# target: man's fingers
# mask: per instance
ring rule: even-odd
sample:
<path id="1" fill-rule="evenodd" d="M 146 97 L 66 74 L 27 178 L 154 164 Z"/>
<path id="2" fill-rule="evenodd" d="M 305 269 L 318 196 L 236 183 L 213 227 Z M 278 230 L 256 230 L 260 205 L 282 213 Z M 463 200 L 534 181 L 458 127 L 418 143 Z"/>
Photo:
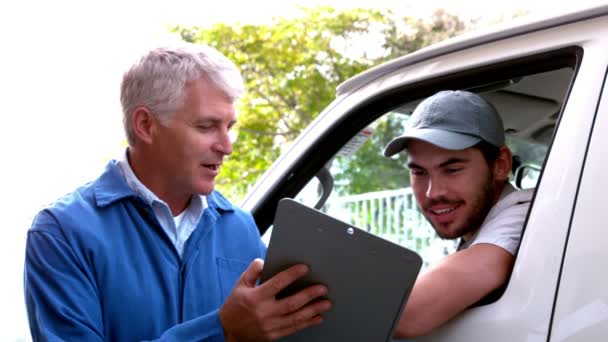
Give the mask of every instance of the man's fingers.
<path id="1" fill-rule="evenodd" d="M 298 311 L 286 316 L 282 319 L 283 324 L 278 329 L 276 332 L 279 338 L 293 333 L 308 327 L 322 323 L 323 320 L 321 314 L 331 309 L 331 302 L 328 300 L 321 300 L 310 304 Z"/>
<path id="2" fill-rule="evenodd" d="M 288 315 L 299 310 L 307 304 L 316 299 L 323 296 L 327 295 L 328 291 L 327 287 L 323 285 L 313 285 L 302 290 L 288 297 L 284 298 L 279 301 L 279 310 L 280 314 L 284 315 Z"/>
<path id="3" fill-rule="evenodd" d="M 310 326 L 321 323 L 320 315 L 331 308 L 331 303 L 327 300 L 319 299 L 327 294 L 328 290 L 325 285 L 314 285 L 284 299 L 276 300 L 276 294 L 295 281 L 308 273 L 309 269 L 306 265 L 295 265 L 278 274 L 258 287 L 254 287 L 262 272 L 263 260 L 255 259 L 243 273 L 234 289 L 220 310 L 219 315 L 227 337 L 233 336 L 237 340 L 274 340 Z"/>
<path id="4" fill-rule="evenodd" d="M 263 296 L 275 296 L 282 290 L 288 286 L 296 280 L 307 274 L 309 270 L 308 266 L 301 264 L 291 266 L 291 267 L 277 274 L 273 277 L 268 280 L 260 286 L 260 290 Z"/>
<path id="5" fill-rule="evenodd" d="M 261 274 L 264 263 L 262 259 L 256 258 L 252 262 L 248 267 L 243 273 L 240 278 L 240 281 L 244 282 L 248 287 L 254 287 Z"/>
<path id="6" fill-rule="evenodd" d="M 291 326 L 300 326 L 304 322 L 306 322 L 315 317 L 320 317 L 324 313 L 331 309 L 332 303 L 328 300 L 324 299 L 309 304 L 300 310 L 296 312 L 289 315 L 291 319 Z"/>

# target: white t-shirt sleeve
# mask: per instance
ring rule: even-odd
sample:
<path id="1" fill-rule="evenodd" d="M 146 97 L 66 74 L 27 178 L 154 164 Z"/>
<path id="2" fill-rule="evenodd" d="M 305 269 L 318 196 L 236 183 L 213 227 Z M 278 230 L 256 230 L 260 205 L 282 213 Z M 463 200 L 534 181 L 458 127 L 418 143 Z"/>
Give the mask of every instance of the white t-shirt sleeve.
<path id="1" fill-rule="evenodd" d="M 520 242 L 521 234 L 530 202 L 524 202 L 507 208 L 485 222 L 478 234 L 474 239 L 471 244 L 472 245 L 483 243 L 489 243 L 501 247 L 514 255 Z"/>
<path id="2" fill-rule="evenodd" d="M 514 191 L 506 190 L 508 193 L 498 201 L 488 214 L 480 229 L 466 245 L 466 248 L 476 244 L 485 243 L 493 244 L 502 248 L 514 255 L 520 242 L 521 235 L 526 217 L 533 193 L 533 189 Z"/>

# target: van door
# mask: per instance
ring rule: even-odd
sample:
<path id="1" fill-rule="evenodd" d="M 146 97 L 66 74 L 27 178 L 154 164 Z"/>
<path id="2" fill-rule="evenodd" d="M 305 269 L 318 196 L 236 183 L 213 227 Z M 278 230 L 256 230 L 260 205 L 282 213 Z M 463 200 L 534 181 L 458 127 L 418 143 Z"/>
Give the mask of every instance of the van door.
<path id="1" fill-rule="evenodd" d="M 580 183 L 568 240 L 560 278 L 555 311 L 552 321 L 551 341 L 604 341 L 608 335 L 608 272 L 606 272 L 606 262 L 608 258 L 608 228 L 605 215 L 608 211 L 608 203 L 605 199 L 608 193 L 608 154 L 606 150 L 608 143 L 608 106 L 608 85 L 604 73 L 604 86 L 595 118 L 592 134 L 586 156 L 584 171 L 580 180 L 572 180 Z M 602 70 L 607 70 L 605 61 Z"/>
<path id="2" fill-rule="evenodd" d="M 389 136 L 378 135 L 356 146 L 354 151 L 349 146 L 357 136 L 371 127 L 374 133 L 388 132 L 405 120 L 418 102 L 437 91 L 447 89 L 465 89 L 479 93 L 500 108 L 513 149 L 519 146 L 524 152 L 539 144 L 540 157 L 530 154 L 530 161 L 540 166 L 541 172 L 529 180 L 536 189 L 512 275 L 503 293 L 493 299 L 470 308 L 434 332 L 415 341 L 546 341 L 549 337 L 551 318 L 554 307 L 560 271 L 585 153 L 603 78 L 597 71 L 607 69 L 604 52 L 608 35 L 608 19 L 602 17 L 539 31 L 534 31 L 462 50 L 405 66 L 339 97 L 300 137 L 264 176 L 245 202 L 245 208 L 251 210 L 261 231 L 268 238 L 276 205 L 282 197 L 298 198 L 311 206 L 318 204 L 318 198 L 324 198 L 326 212 L 375 233 L 393 239 L 413 249 L 427 246 L 428 232 L 415 214 L 415 204 L 408 207 L 390 205 L 407 202 L 406 168 L 398 160 L 388 163 L 381 159 L 381 151 Z M 344 173 L 362 167 L 367 177 L 377 177 L 382 181 L 365 184 L 365 192 L 356 186 L 357 172 Z M 419 229 L 401 229 L 404 215 L 412 222 L 420 222 Z M 324 181 L 315 181 L 315 174 L 322 174 Z M 363 153 L 372 159 L 360 159 L 358 150 Z M 365 205 L 356 204 L 362 199 L 369 200 Z M 419 231 L 425 234 L 424 238 L 414 235 Z M 322 193 L 333 188 L 332 194 Z M 334 181 L 328 182 L 328 172 Z M 390 216 L 385 210 L 392 207 Z"/>

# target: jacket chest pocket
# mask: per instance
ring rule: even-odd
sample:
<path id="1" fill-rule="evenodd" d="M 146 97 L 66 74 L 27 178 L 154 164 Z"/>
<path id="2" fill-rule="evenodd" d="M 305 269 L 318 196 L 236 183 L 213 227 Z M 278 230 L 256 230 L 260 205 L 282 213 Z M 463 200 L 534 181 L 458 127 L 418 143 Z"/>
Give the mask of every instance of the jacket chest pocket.
<path id="1" fill-rule="evenodd" d="M 223 301 L 229 296 L 234 286 L 241 275 L 245 271 L 249 265 L 247 262 L 241 260 L 219 257 L 216 259 L 217 263 L 219 280 L 221 296 Z"/>

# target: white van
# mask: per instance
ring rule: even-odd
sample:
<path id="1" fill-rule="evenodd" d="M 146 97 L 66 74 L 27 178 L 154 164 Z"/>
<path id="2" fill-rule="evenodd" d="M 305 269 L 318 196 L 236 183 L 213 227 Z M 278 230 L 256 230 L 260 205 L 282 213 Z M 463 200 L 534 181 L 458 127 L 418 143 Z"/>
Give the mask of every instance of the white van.
<path id="1" fill-rule="evenodd" d="M 452 251 L 454 243 L 437 240 L 416 210 L 407 182 L 407 172 L 403 157 L 388 160 L 381 155 L 388 140 L 396 135 L 417 104 L 426 97 L 445 89 L 465 89 L 478 93 L 495 105 L 504 121 L 508 144 L 518 157 L 511 182 L 520 188 L 535 188 L 535 194 L 529 211 L 512 275 L 502 292 L 472 307 L 431 334 L 415 341 L 608 341 L 608 270 L 602 266 L 608 259 L 608 226 L 604 221 L 603 211 L 608 212 L 608 174 L 608 152 L 601 149 L 608 146 L 608 131 L 608 5 L 481 34 L 462 36 L 421 50 L 369 70 L 339 85 L 335 99 L 264 174 L 243 202 L 244 207 L 252 212 L 261 231 L 267 238 L 279 198 L 292 197 L 416 250 L 430 263 Z"/>

